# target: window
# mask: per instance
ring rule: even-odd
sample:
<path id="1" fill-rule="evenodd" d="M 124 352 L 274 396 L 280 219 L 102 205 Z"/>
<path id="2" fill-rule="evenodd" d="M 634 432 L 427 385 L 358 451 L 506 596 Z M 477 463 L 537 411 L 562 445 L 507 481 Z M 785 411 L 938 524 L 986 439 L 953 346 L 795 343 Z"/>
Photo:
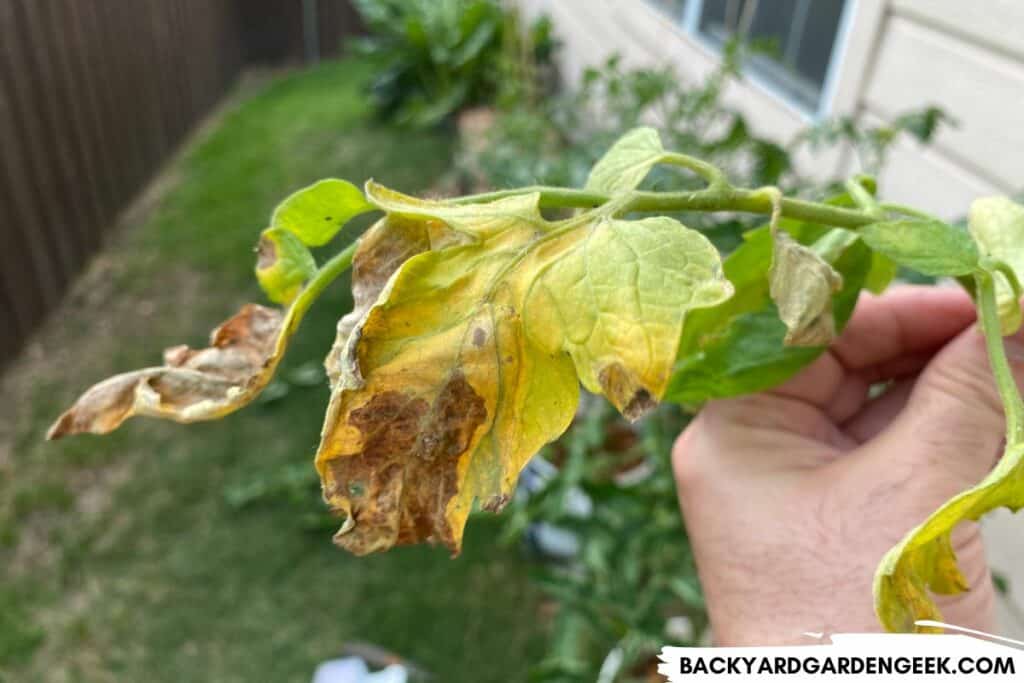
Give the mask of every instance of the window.
<path id="1" fill-rule="evenodd" d="M 803 109 L 816 113 L 822 110 L 823 97 L 828 89 L 837 45 L 848 0 L 649 0 L 655 5 L 680 22 L 690 31 L 718 48 L 734 36 L 743 40 L 770 44 L 769 52 L 751 56 L 746 63 L 747 72 Z"/>
<path id="2" fill-rule="evenodd" d="M 650 0 L 651 3 L 665 12 L 672 17 L 682 21 L 684 16 L 684 10 L 688 0 Z"/>

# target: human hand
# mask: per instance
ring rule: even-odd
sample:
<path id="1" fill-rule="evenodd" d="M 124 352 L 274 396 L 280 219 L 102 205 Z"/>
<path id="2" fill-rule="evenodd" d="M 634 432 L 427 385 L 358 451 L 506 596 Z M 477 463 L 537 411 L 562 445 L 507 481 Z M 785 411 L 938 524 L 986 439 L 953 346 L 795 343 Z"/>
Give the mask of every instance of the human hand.
<path id="1" fill-rule="evenodd" d="M 1005 419 L 971 300 L 960 290 L 929 287 L 899 287 L 879 297 L 863 296 L 846 330 L 817 361 L 782 386 L 765 393 L 709 403 L 678 440 L 672 453 L 680 500 L 697 563 L 717 644 L 760 645 L 801 642 L 804 632 L 863 632 L 880 630 L 873 611 L 872 584 L 874 570 L 885 552 L 947 499 L 981 480 L 999 458 L 1004 441 Z M 947 622 L 991 632 L 994 622 L 994 593 L 978 526 L 964 523 L 953 535 L 954 546 L 971 591 L 938 601 Z M 1007 339 L 1007 352 L 1018 381 L 1024 383 L 1024 333 Z M 889 390 L 875 399 L 868 396 L 873 384 L 890 381 Z"/>

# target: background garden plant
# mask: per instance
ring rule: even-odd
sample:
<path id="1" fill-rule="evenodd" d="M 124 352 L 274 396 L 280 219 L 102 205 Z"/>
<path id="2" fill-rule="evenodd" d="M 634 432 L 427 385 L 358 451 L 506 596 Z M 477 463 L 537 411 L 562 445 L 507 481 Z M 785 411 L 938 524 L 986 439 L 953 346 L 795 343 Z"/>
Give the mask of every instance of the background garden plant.
<path id="1" fill-rule="evenodd" d="M 551 57 L 556 46 L 550 22 L 544 17 L 527 26 L 522 26 L 518 13 L 490 0 L 357 0 L 354 4 L 371 33 L 354 44 L 355 51 L 372 61 L 376 68 L 367 90 L 381 118 L 414 127 L 430 127 L 448 122 L 453 114 L 464 108 L 496 102 L 533 101 L 543 87 L 552 85 Z"/>

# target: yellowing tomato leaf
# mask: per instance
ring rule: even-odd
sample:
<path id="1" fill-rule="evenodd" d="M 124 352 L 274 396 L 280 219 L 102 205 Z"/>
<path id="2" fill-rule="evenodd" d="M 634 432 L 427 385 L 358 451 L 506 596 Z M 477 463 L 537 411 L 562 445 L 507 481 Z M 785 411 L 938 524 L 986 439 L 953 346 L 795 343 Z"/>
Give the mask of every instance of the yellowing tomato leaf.
<path id="1" fill-rule="evenodd" d="M 440 221 L 455 231 L 474 238 L 486 237 L 521 224 L 529 225 L 538 228 L 544 224 L 539 212 L 539 193 L 527 193 L 485 203 L 467 204 L 456 204 L 449 202 L 423 199 L 408 196 L 369 180 L 365 187 L 367 196 L 374 205 L 390 215 L 425 220 Z"/>
<path id="2" fill-rule="evenodd" d="M 282 304 L 289 304 L 301 290 L 303 286 L 316 273 L 316 264 L 308 249 L 293 233 L 279 228 L 267 228 L 261 235 L 257 248 L 258 257 L 255 272 L 260 285 L 270 300 Z"/>
<path id="3" fill-rule="evenodd" d="M 648 127 L 640 127 L 632 130 L 623 135 L 592 168 L 584 188 L 595 192 L 614 193 L 632 190 L 638 186 L 650 171 L 666 155 L 659 136 L 655 129 Z"/>
<path id="4" fill-rule="evenodd" d="M 349 337 L 340 358 L 340 377 L 333 391 L 316 460 L 327 503 L 347 517 L 335 541 L 358 555 L 425 540 L 459 550 L 465 522 L 475 500 L 488 509 L 499 509 L 509 497 L 525 462 L 567 427 L 576 409 L 579 382 L 605 394 L 625 412 L 635 416 L 663 393 L 687 309 L 717 303 L 730 293 L 713 246 L 702 236 L 667 218 L 627 221 L 588 216 L 562 229 L 545 234 L 530 220 L 512 222 L 478 241 L 420 253 L 397 270 Z M 483 208 L 484 221 L 492 221 L 493 206 Z M 472 228 L 468 214 L 455 219 Z"/>
<path id="5" fill-rule="evenodd" d="M 588 390 L 606 395 L 627 419 L 639 418 L 664 392 L 676 351 L 684 312 L 715 305 L 732 296 L 733 286 L 724 278 L 717 255 L 706 238 L 666 216 L 632 221 L 603 220 L 590 227 L 588 237 L 545 268 L 533 282 L 524 313 L 534 327 L 561 331 L 557 344 L 547 348 L 569 352 L 581 381 Z M 550 333 L 537 333 L 540 341 L 552 338 Z"/>
<path id="6" fill-rule="evenodd" d="M 999 463 L 981 483 L 948 501 L 886 554 L 879 566 L 874 583 L 876 611 L 883 626 L 890 631 L 903 632 L 913 631 L 926 632 L 933 629 L 914 626 L 917 620 L 941 621 L 942 617 L 929 592 L 945 595 L 960 593 L 970 588 L 958 568 L 950 537 L 951 532 L 963 520 L 974 520 L 999 507 L 1007 507 L 1015 512 L 1024 506 L 1024 444 L 1011 445 Z"/>
<path id="7" fill-rule="evenodd" d="M 352 311 L 341 318 L 338 323 L 335 341 L 325 360 L 325 367 L 332 387 L 340 376 L 340 360 L 351 331 L 375 302 L 394 272 L 406 261 L 417 254 L 452 243 L 452 235 L 446 226 L 436 221 L 417 220 L 389 214 L 376 223 L 359 239 L 352 263 L 352 291 L 354 306 Z"/>
<path id="8" fill-rule="evenodd" d="M 769 291 L 772 299 L 777 305 L 780 318 L 786 326 L 787 332 L 783 342 L 788 346 L 807 347 L 828 345 L 836 335 L 836 328 L 832 304 L 833 295 L 842 289 L 842 277 L 820 255 L 796 241 L 784 231 L 778 230 L 774 237 L 772 264 L 769 273 Z"/>
<path id="9" fill-rule="evenodd" d="M 858 231 L 864 241 L 873 249 L 889 257 L 897 263 L 927 275 L 939 277 L 968 275 L 977 270 L 980 256 L 976 243 L 966 231 L 935 220 L 900 220 L 875 223 L 863 227 Z"/>
<path id="10" fill-rule="evenodd" d="M 209 348 L 195 350 L 183 345 L 170 348 L 164 352 L 164 364 L 114 376 L 90 388 L 49 428 L 48 439 L 55 439 L 71 434 L 88 433 L 103 434 L 114 430 L 130 417 L 140 415 L 163 418 L 185 423 L 220 418 L 251 402 L 267 384 L 274 372 L 294 328 L 293 319 L 279 310 L 247 303 L 240 311 L 212 331 Z"/>
<path id="11" fill-rule="evenodd" d="M 969 214 L 969 231 L 976 241 L 983 255 L 1001 261 L 1009 266 L 1017 276 L 1018 282 L 1024 282 L 1024 207 L 1005 197 L 989 197 L 976 200 L 972 203 Z M 1004 335 L 1009 335 L 1018 330 L 1024 320 L 1016 289 L 1003 273 L 995 273 L 997 301 Z"/>
<path id="12" fill-rule="evenodd" d="M 292 194 L 277 206 L 272 216 L 271 226 L 291 232 L 305 244 L 311 246 L 323 246 L 352 218 L 373 209 L 356 185 L 340 179 L 326 179 L 317 182 Z"/>

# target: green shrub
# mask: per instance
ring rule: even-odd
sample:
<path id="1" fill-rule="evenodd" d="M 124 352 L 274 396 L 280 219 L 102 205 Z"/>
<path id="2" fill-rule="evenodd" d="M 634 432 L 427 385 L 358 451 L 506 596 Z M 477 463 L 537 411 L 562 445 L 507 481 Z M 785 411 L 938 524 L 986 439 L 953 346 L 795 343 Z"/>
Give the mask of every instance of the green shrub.
<path id="1" fill-rule="evenodd" d="M 356 43 L 356 50 L 372 59 L 376 66 L 369 88 L 380 117 L 416 127 L 429 127 L 443 122 L 456 112 L 466 107 L 518 99 L 525 96 L 535 76 L 535 65 L 548 65 L 554 48 L 549 21 L 540 19 L 524 31 L 516 12 L 504 10 L 495 0 L 356 0 L 355 4 L 372 34 Z"/>

